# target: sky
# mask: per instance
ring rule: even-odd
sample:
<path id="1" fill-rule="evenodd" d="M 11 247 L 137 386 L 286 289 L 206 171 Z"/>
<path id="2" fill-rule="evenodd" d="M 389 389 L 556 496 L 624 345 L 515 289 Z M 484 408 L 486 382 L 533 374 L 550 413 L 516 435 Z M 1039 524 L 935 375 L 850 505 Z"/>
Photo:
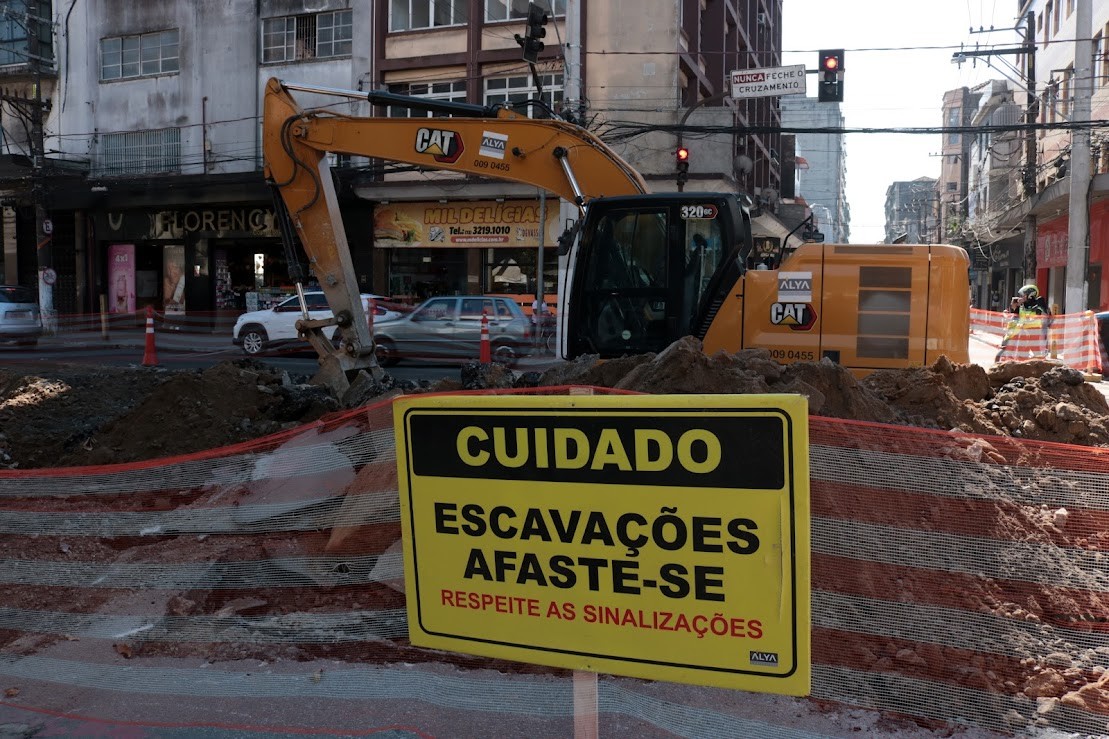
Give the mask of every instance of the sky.
<path id="1" fill-rule="evenodd" d="M 783 0 L 783 65 L 805 64 L 808 69 L 816 69 L 818 50 L 844 48 L 844 100 L 841 107 L 846 127 L 910 127 L 943 125 L 941 110 L 943 92 L 964 86 L 971 87 L 989 79 L 1020 79 L 1019 74 L 995 60 L 991 69 L 983 56 L 975 65 L 970 58 L 960 67 L 950 61 L 960 45 L 990 44 L 1015 45 L 1020 41 L 1015 31 L 1018 2 L 1014 0 L 933 0 L 929 2 L 907 2 L 903 0 L 842 0 L 838 2 L 811 0 Z M 892 182 L 939 176 L 941 137 L 937 134 L 853 134 L 846 136 L 846 191 L 851 210 L 851 243 L 879 243 L 884 237 L 884 205 L 886 190 Z M 816 97 L 816 74 L 808 75 L 808 97 Z M 970 30 L 994 26 L 995 32 L 970 34 Z M 1005 57 L 1014 65 L 1018 58 Z"/>

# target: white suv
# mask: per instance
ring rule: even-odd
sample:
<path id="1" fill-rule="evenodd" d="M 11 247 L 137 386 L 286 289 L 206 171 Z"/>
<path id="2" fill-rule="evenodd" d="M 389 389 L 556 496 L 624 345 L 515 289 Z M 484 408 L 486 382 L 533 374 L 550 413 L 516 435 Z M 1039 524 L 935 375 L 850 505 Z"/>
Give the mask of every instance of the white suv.
<path id="1" fill-rule="evenodd" d="M 283 300 L 272 308 L 245 313 L 239 316 L 233 328 L 232 343 L 241 347 L 246 354 L 255 355 L 284 344 L 295 342 L 302 344 L 296 350 L 308 349 L 308 345 L 297 337 L 296 323 L 302 316 L 299 300 L 295 295 Z M 333 315 L 324 293 L 319 291 L 305 292 L 305 299 L 310 319 L 327 319 Z M 375 308 L 374 324 L 393 320 L 403 315 L 400 311 L 388 309 L 378 302 Z M 381 301 L 387 300 L 381 296 L 362 293 L 363 310 L 368 311 L 369 300 Z"/>

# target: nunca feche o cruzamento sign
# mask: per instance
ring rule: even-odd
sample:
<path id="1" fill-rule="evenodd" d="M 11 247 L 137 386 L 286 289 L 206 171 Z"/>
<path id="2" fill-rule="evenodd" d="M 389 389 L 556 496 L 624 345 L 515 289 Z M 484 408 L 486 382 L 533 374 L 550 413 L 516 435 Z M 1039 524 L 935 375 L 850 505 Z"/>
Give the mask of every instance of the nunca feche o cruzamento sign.
<path id="1" fill-rule="evenodd" d="M 730 73 L 731 98 L 748 98 L 797 94 L 807 94 L 807 80 L 805 65 L 793 65 L 785 67 L 735 70 Z"/>
<path id="2" fill-rule="evenodd" d="M 810 546 L 807 400 L 798 395 L 645 395 L 641 396 L 410 397 L 397 400 L 394 406 L 409 631 L 414 645 L 579 670 L 792 695 L 807 695 L 810 689 Z"/>

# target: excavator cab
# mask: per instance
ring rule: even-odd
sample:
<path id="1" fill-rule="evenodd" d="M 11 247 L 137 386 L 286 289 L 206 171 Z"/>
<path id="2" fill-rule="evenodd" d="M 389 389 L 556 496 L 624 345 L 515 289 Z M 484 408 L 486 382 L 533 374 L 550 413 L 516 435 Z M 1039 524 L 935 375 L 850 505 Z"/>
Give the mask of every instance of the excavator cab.
<path id="1" fill-rule="evenodd" d="M 664 193 L 626 197 L 599 198 L 590 202 L 580 234 L 578 247 L 568 268 L 570 302 L 565 307 L 563 328 L 569 357 L 588 354 L 610 357 L 660 351 L 683 336 L 692 335 L 702 339 L 727 290 L 742 276 L 752 245 L 749 213 L 734 195 L 725 193 Z"/>

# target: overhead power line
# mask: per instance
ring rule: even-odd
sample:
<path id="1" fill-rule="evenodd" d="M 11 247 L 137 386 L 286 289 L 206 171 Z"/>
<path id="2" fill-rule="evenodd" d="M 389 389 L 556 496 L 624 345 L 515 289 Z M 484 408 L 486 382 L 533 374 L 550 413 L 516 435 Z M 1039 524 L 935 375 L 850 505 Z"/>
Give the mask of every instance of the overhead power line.
<path id="1" fill-rule="evenodd" d="M 1048 130 L 1087 130 L 1109 128 L 1109 118 L 1085 121 L 1061 121 L 1040 123 L 925 127 L 812 127 L 759 125 L 737 126 L 720 126 L 661 124 L 642 124 L 631 122 L 607 121 L 607 135 L 615 138 L 637 136 L 653 132 L 693 134 L 722 134 L 733 135 L 788 133 L 817 134 L 899 134 L 922 135 L 969 134 L 1020 132 Z"/>

